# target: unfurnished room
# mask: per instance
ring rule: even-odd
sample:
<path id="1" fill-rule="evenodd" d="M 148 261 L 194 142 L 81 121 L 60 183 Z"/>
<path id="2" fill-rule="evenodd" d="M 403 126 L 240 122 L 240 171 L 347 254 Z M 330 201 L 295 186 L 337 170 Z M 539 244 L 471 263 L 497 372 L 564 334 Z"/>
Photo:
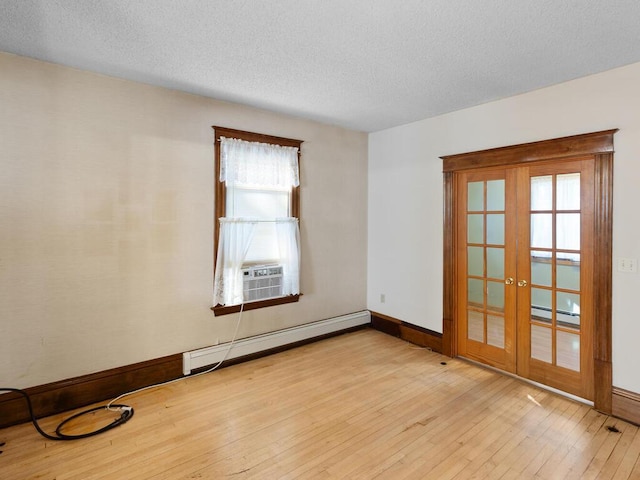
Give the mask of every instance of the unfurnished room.
<path id="1" fill-rule="evenodd" d="M 211 479 L 640 479 L 640 323 L 637 319 L 640 177 L 640 3 L 635 0 L 404 0 L 272 0 L 0 0 L 0 479 L 112 480 Z"/>

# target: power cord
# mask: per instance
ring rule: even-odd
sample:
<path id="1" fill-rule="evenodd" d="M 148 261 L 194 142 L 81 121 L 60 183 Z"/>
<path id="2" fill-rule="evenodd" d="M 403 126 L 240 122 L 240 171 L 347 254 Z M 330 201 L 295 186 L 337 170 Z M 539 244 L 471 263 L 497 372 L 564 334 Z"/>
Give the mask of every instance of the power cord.
<path id="1" fill-rule="evenodd" d="M 132 418 L 134 411 L 132 407 L 125 405 L 110 405 L 112 410 L 116 409 L 122 412 L 120 417 L 109 424 L 97 430 L 81 434 L 70 435 L 62 433 L 63 427 L 71 421 L 84 415 L 100 410 L 108 409 L 106 405 L 89 409 L 76 414 L 68 418 L 59 424 L 55 431 L 55 436 L 47 433 L 40 427 L 34 414 L 31 400 L 27 392 L 23 390 L 14 388 L 0 388 L 0 391 L 14 392 L 23 396 L 26 400 L 31 421 L 40 435 L 50 440 L 73 440 L 87 438 L 105 432 L 125 423 Z"/>

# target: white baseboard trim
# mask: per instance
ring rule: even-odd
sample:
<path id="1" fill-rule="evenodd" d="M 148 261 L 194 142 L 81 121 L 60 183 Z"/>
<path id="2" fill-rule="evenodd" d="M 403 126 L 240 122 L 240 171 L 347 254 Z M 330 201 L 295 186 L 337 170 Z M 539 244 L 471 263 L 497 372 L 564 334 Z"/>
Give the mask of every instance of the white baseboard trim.
<path id="1" fill-rule="evenodd" d="M 229 351 L 230 343 L 221 344 L 183 353 L 183 375 L 189 375 L 192 370 L 212 365 L 222 361 L 249 355 L 320 336 L 363 325 L 370 324 L 371 320 L 369 311 L 363 311 L 310 323 L 240 340 L 233 343 Z"/>

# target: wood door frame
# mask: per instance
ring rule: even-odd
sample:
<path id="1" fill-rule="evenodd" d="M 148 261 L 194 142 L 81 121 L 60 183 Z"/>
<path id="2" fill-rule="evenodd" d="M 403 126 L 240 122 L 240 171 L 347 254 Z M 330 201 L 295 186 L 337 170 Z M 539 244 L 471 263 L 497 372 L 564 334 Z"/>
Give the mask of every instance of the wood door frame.
<path id="1" fill-rule="evenodd" d="M 595 162 L 594 191 L 595 204 L 594 217 L 594 231 L 599 233 L 594 236 L 594 258 L 599 259 L 594 264 L 594 349 L 594 406 L 597 410 L 610 414 L 612 410 L 612 225 L 613 199 L 613 136 L 619 130 L 614 129 L 529 143 L 440 157 L 443 161 L 444 240 L 443 245 L 443 330 L 442 345 L 444 354 L 453 357 L 457 355 L 456 295 L 455 274 L 456 270 L 455 241 L 456 237 L 455 214 L 457 206 L 456 195 L 456 171 L 504 165 L 515 166 L 546 160 L 568 158 L 584 155 L 593 155 Z"/>

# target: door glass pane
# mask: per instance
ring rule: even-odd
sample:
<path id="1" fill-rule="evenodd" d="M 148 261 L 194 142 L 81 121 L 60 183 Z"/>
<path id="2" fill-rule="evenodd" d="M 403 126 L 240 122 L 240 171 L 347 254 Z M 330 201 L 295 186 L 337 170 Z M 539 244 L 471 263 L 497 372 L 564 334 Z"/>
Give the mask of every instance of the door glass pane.
<path id="1" fill-rule="evenodd" d="M 467 248 L 467 261 L 468 275 L 473 276 L 484 276 L 484 266 L 483 247 L 473 247 L 471 246 Z"/>
<path id="2" fill-rule="evenodd" d="M 504 288 L 505 286 L 503 282 L 499 282 L 487 281 L 487 307 L 494 310 L 503 311 L 504 309 Z"/>
<path id="3" fill-rule="evenodd" d="M 487 315 L 487 343 L 500 348 L 504 348 L 505 344 L 504 339 L 504 317 L 500 316 L 491 315 Z"/>
<path id="4" fill-rule="evenodd" d="M 568 174 L 557 175 L 556 180 L 557 189 L 556 192 L 556 202 L 558 210 L 580 210 L 580 173 L 572 173 Z"/>
<path id="5" fill-rule="evenodd" d="M 552 214 L 531 214 L 531 248 L 545 248 L 552 249 Z"/>
<path id="6" fill-rule="evenodd" d="M 469 214 L 467 227 L 468 233 L 468 243 L 474 243 L 479 244 L 484 243 L 484 216 L 481 214 Z"/>
<path id="7" fill-rule="evenodd" d="M 576 334 L 560 331 L 556 331 L 557 355 L 556 364 L 559 366 L 580 372 L 580 336 Z"/>
<path id="8" fill-rule="evenodd" d="M 480 342 L 484 342 L 484 324 L 483 313 L 478 312 L 469 310 L 467 319 L 468 333 L 467 335 L 468 339 L 473 340 Z"/>
<path id="9" fill-rule="evenodd" d="M 552 362 L 552 342 L 551 329 L 541 326 L 535 325 L 531 325 L 531 357 L 535 359 L 550 363 Z"/>
<path id="10" fill-rule="evenodd" d="M 497 245 L 504 245 L 504 241 L 505 223 L 504 214 L 487 214 L 487 243 Z"/>
<path id="11" fill-rule="evenodd" d="M 468 304 L 482 308 L 484 304 L 484 282 L 483 280 L 468 278 L 468 290 L 467 294 L 468 300 Z"/>
<path id="12" fill-rule="evenodd" d="M 531 316 L 534 321 L 547 323 L 551 323 L 552 315 L 552 291 L 538 288 L 531 288 Z"/>
<path id="13" fill-rule="evenodd" d="M 505 179 L 499 180 L 487 181 L 487 210 L 492 211 L 501 211 L 505 209 Z"/>
<path id="14" fill-rule="evenodd" d="M 550 252 L 538 251 L 531 251 L 531 283 L 535 285 L 552 287 L 552 267 L 550 255 Z"/>
<path id="15" fill-rule="evenodd" d="M 557 214 L 556 225 L 556 248 L 561 249 L 576 250 L 580 249 L 580 213 L 572 213 L 570 214 Z"/>
<path id="16" fill-rule="evenodd" d="M 504 279 L 504 267 L 505 263 L 504 256 L 504 248 L 493 248 L 489 247 L 487 250 L 487 277 L 493 278 Z"/>
<path id="17" fill-rule="evenodd" d="M 580 329 L 580 294 L 575 294 L 563 292 L 556 292 L 556 318 L 558 325 L 571 328 Z"/>
<path id="18" fill-rule="evenodd" d="M 469 182 L 468 185 L 468 211 L 484 211 L 484 182 Z"/>
<path id="19" fill-rule="evenodd" d="M 531 177 L 531 210 L 552 210 L 553 188 L 552 180 L 553 179 L 551 175 L 547 176 Z"/>
<path id="20" fill-rule="evenodd" d="M 558 262 L 556 269 L 556 286 L 559 288 L 580 291 L 580 265 L 579 254 L 576 254 L 577 258 L 577 261 L 566 261 Z"/>

